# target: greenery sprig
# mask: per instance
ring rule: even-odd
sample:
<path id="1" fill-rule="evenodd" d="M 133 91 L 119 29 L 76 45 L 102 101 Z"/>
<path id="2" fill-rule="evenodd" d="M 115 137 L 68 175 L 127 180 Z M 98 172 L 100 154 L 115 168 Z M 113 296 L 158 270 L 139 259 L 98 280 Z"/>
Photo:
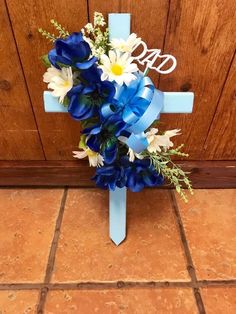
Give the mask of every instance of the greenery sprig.
<path id="1" fill-rule="evenodd" d="M 176 190 L 184 201 L 186 202 L 188 201 L 187 196 L 184 190 L 185 186 L 189 190 L 190 194 L 193 194 L 192 184 L 187 175 L 190 173 L 184 171 L 176 164 L 171 160 L 171 156 L 175 155 L 176 156 L 184 157 L 188 157 L 188 155 L 180 151 L 184 145 L 183 144 L 174 149 L 170 149 L 166 151 L 151 153 L 147 151 L 141 154 L 145 158 L 149 158 L 156 171 L 164 177 L 169 183 L 174 185 Z"/>
<path id="2" fill-rule="evenodd" d="M 45 30 L 44 31 L 41 27 L 40 29 L 39 27 L 38 32 L 42 34 L 41 35 L 47 39 L 49 39 L 49 41 L 54 42 L 55 42 L 55 41 L 57 38 L 55 35 L 50 33 Z"/>
<path id="3" fill-rule="evenodd" d="M 104 17 L 102 13 L 96 12 L 94 14 L 94 24 L 90 23 L 86 24 L 82 31 L 84 38 L 89 44 L 92 51 L 93 55 L 99 58 L 103 54 L 107 54 L 110 48 L 109 37 L 109 32 L 108 28 L 105 28 L 106 24 Z"/>
<path id="4" fill-rule="evenodd" d="M 70 35 L 68 31 L 64 28 L 66 27 L 61 27 L 63 26 L 56 21 L 57 20 L 51 19 L 50 23 L 51 21 L 51 23 L 55 28 L 58 32 L 59 33 L 59 37 L 61 38 L 65 38 L 69 36 Z"/>
<path id="5" fill-rule="evenodd" d="M 55 42 L 55 40 L 61 38 L 65 38 L 69 36 L 70 35 L 68 31 L 60 24 L 55 20 L 53 19 L 51 19 L 50 23 L 54 26 L 58 33 L 58 35 L 52 34 L 49 32 L 41 28 L 38 29 L 39 33 L 41 33 L 42 36 L 48 39 L 52 42 Z"/>

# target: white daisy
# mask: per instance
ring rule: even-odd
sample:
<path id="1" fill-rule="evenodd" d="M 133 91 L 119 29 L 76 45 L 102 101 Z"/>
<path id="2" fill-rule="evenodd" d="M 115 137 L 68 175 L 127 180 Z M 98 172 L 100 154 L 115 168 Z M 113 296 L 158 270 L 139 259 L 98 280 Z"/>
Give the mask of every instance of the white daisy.
<path id="1" fill-rule="evenodd" d="M 118 50 L 116 51 L 111 51 L 113 50 L 109 51 L 109 57 L 105 54 L 104 53 L 101 57 L 101 63 L 100 68 L 101 68 L 103 72 L 101 78 L 103 80 L 116 81 L 121 86 L 124 82 L 127 86 L 132 80 L 136 79 L 136 77 L 133 73 L 138 71 L 138 66 L 134 63 L 132 63 L 133 59 L 130 55 L 131 54 L 127 53 L 121 54 Z"/>
<path id="2" fill-rule="evenodd" d="M 73 86 L 73 76 L 71 67 L 64 67 L 60 70 L 52 66 L 46 70 L 48 71 L 44 73 L 43 77 L 43 81 L 50 84 L 48 84 L 48 88 L 53 90 L 52 95 L 56 97 L 59 97 L 59 102 L 62 103 L 64 99 L 64 98 L 68 92 Z"/>
<path id="3" fill-rule="evenodd" d="M 180 130 L 178 129 L 171 130 L 167 131 L 162 135 L 157 135 L 158 131 L 158 129 L 154 128 L 153 127 L 150 131 L 145 134 L 148 142 L 149 144 L 147 148 L 147 149 L 150 153 L 157 152 L 161 152 L 161 148 L 165 149 L 163 150 L 165 151 L 174 145 L 170 138 L 177 135 L 180 135 Z"/>
<path id="4" fill-rule="evenodd" d="M 99 167 L 104 165 L 103 161 L 104 161 L 103 157 L 98 153 L 91 150 L 92 149 L 86 148 L 82 150 L 84 151 L 73 151 L 73 157 L 75 158 L 82 159 L 86 157 L 88 157 L 89 161 L 89 165 L 93 167 Z"/>
<path id="5" fill-rule="evenodd" d="M 113 39 L 111 42 L 111 44 L 112 48 L 116 49 L 122 52 L 129 52 L 131 53 L 135 47 L 136 46 L 141 42 L 141 38 L 138 38 L 136 34 L 134 33 L 132 33 L 128 38 L 127 40 L 121 39 Z"/>

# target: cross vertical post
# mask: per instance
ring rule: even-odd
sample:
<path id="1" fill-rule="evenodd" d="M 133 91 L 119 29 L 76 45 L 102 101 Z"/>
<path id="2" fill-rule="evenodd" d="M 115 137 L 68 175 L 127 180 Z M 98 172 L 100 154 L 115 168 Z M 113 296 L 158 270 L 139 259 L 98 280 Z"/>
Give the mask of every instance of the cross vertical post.
<path id="1" fill-rule="evenodd" d="M 113 191 L 109 191 L 109 231 L 110 237 L 115 244 L 118 245 L 125 239 L 126 235 L 126 205 L 127 191 L 126 187 L 122 188 L 117 188 Z M 163 105 L 161 113 L 191 113 L 193 108 L 193 104 L 194 94 L 191 92 L 165 92 L 157 91 L 162 95 L 163 101 Z M 130 33 L 130 14 L 127 13 L 123 14 L 113 13 L 109 15 L 109 31 L 110 41 L 114 38 L 126 40 Z M 53 96 L 51 92 L 45 90 L 44 95 L 44 106 L 45 112 L 59 112 L 63 113 L 68 112 L 66 108 L 58 102 L 58 98 Z"/>

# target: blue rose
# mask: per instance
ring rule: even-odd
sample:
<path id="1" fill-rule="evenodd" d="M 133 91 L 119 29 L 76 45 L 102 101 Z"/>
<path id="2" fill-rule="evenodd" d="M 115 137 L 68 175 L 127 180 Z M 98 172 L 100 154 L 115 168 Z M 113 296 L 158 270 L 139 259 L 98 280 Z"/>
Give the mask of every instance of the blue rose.
<path id="1" fill-rule="evenodd" d="M 118 137 L 120 136 L 126 125 L 119 115 L 114 114 L 105 120 L 100 122 L 100 123 L 92 126 L 83 130 L 82 133 L 87 135 L 88 139 L 86 143 L 89 148 L 94 151 L 99 153 L 103 156 L 105 163 L 110 164 L 114 162 L 117 156 L 118 150 L 118 144 L 119 142 Z"/>
<path id="2" fill-rule="evenodd" d="M 49 60 L 52 65 L 60 69 L 60 63 L 65 65 L 72 66 L 72 65 L 80 69 L 87 69 L 93 65 L 98 59 L 95 57 L 90 58 L 91 50 L 88 43 L 84 40 L 81 32 L 76 32 L 71 34 L 71 35 L 64 39 L 57 39 L 55 42 L 55 48 L 50 51 L 48 55 Z"/>
<path id="3" fill-rule="evenodd" d="M 89 68 L 80 72 L 82 82 L 75 86 L 68 92 L 69 101 L 68 111 L 74 119 L 78 120 L 82 120 L 90 118 L 99 115 L 99 108 L 102 103 L 111 101 L 115 93 L 115 89 L 114 85 L 110 82 L 101 80 L 101 71 L 95 63 Z"/>
<path id="4" fill-rule="evenodd" d="M 149 159 L 145 159 L 141 160 L 136 159 L 134 162 L 130 162 L 127 156 L 123 157 L 119 160 L 112 164 L 106 164 L 102 167 L 96 169 L 96 174 L 92 179 L 95 181 L 97 186 L 104 189 L 115 190 L 116 186 L 117 187 L 121 188 L 125 186 L 134 192 L 138 192 L 145 187 L 152 187 L 159 186 L 164 183 L 164 178 L 160 175 L 159 175 L 151 164 Z"/>

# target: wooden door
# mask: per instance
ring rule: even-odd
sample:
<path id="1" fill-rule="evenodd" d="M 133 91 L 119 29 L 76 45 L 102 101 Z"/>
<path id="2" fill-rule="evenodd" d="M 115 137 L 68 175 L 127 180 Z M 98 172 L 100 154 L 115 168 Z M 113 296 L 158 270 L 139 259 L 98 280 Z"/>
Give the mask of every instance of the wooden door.
<path id="1" fill-rule="evenodd" d="M 130 12 L 132 16 L 132 31 L 138 33 L 147 43 L 150 48 L 161 48 L 163 52 L 175 55 L 179 64 L 174 73 L 158 77 L 155 73 L 151 76 L 162 91 L 193 91 L 195 95 L 194 112 L 190 115 L 184 114 L 163 115 L 162 120 L 166 129 L 171 128 L 181 128 L 183 135 L 178 138 L 177 143 L 184 142 L 192 160 L 236 160 L 235 90 L 236 70 L 235 48 L 236 40 L 234 31 L 236 22 L 236 2 L 232 0 L 225 1 L 215 0 L 210 1 L 200 0 L 112 0 L 108 1 L 100 0 L 71 0 L 67 1 L 55 0 L 26 0 L 22 1 L 12 0 L 0 0 L 0 55 L 1 59 L 0 84 L 0 160 L 72 160 L 72 150 L 76 149 L 79 140 L 80 130 L 79 122 L 73 121 L 67 114 L 49 114 L 44 112 L 43 108 L 42 93 L 46 87 L 42 80 L 42 76 L 45 70 L 41 63 L 39 57 L 50 49 L 50 45 L 37 31 L 38 27 L 50 29 L 50 19 L 54 18 L 67 27 L 69 31 L 77 31 L 92 18 L 94 11 L 100 11 L 106 15 L 110 12 Z"/>

